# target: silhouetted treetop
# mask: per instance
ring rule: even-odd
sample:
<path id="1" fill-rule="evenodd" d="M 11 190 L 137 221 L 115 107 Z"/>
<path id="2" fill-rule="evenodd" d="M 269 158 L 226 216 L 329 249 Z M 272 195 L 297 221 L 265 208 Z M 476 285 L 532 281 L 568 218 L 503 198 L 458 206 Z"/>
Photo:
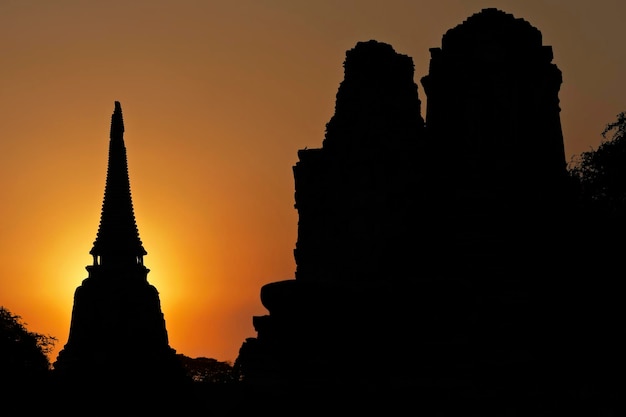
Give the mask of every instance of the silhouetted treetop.
<path id="1" fill-rule="evenodd" d="M 56 338 L 51 336 L 29 331 L 19 315 L 15 315 L 4 307 L 0 305 L 0 375 L 4 378 L 27 378 L 39 377 L 51 368 L 47 355 L 52 349 L 56 342 Z"/>
<path id="2" fill-rule="evenodd" d="M 597 149 L 584 152 L 572 158 L 570 165 L 570 172 L 577 181 L 580 188 L 580 197 L 583 204 L 596 210 L 602 210 L 605 214 L 623 214 L 626 207 L 626 112 L 617 115 L 617 121 L 608 124 L 602 132 L 603 140 Z"/>

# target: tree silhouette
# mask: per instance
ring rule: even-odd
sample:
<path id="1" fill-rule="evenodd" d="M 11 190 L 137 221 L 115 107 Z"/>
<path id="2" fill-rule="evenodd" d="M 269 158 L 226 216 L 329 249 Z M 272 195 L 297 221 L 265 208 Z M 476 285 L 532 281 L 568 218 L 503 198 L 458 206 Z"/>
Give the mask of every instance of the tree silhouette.
<path id="1" fill-rule="evenodd" d="M 50 373 L 51 365 L 47 355 L 53 348 L 57 339 L 51 336 L 29 331 L 19 315 L 12 314 L 5 306 L 0 306 L 0 380 L 2 388 L 0 407 L 5 411 L 13 411 L 27 414 L 32 411 L 35 404 L 32 400 L 43 393 Z"/>
<path id="2" fill-rule="evenodd" d="M 2 371 L 0 374 L 4 378 L 10 375 L 24 377 L 36 377 L 47 372 L 51 367 L 47 354 L 51 352 L 57 340 L 55 337 L 38 333 L 28 331 L 20 316 L 12 314 L 6 307 L 0 305 L 0 353 L 1 351 L 0 362 Z"/>
<path id="3" fill-rule="evenodd" d="M 195 383 L 212 384 L 222 384 L 235 382 L 237 381 L 231 363 L 218 361 L 216 359 L 203 357 L 193 358 L 180 354 L 176 354 L 182 363 L 188 375 Z"/>
<path id="4" fill-rule="evenodd" d="M 573 158 L 570 164 L 570 173 L 577 182 L 579 189 L 579 196 L 583 205 L 594 212 L 601 211 L 606 215 L 616 215 L 623 212 L 626 205 L 626 111 L 617 115 L 617 121 L 608 124 L 602 132 L 604 140 L 597 149 L 584 152 Z"/>
<path id="5" fill-rule="evenodd" d="M 570 294 L 572 305 L 570 310 L 571 322 L 576 324 L 571 329 L 571 335 L 586 335 L 572 341 L 571 345 L 577 345 L 578 357 L 587 357 L 593 360 L 580 361 L 577 370 L 588 398 L 594 398 L 597 403 L 616 404 L 623 391 L 621 377 L 624 368 L 619 331 L 624 313 L 621 285 L 618 271 L 623 270 L 623 256 L 624 250 L 623 237 L 626 232 L 626 146 L 626 111 L 617 115 L 616 121 L 609 123 L 601 133 L 604 139 L 597 149 L 584 152 L 572 158 L 568 171 L 576 185 L 579 210 L 579 217 L 576 223 L 578 253 L 573 257 L 575 269 L 569 278 L 576 291 Z"/>

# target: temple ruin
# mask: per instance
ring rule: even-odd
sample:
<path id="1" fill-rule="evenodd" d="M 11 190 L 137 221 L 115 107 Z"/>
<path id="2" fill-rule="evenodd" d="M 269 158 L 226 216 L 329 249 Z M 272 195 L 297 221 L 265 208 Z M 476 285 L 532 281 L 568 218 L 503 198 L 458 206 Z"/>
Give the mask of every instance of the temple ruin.
<path id="1" fill-rule="evenodd" d="M 61 393 L 76 397 L 69 405 L 92 401 L 99 405 L 93 412 L 121 405 L 129 410 L 135 407 L 145 410 L 165 405 L 164 398 L 161 404 L 153 403 L 159 392 L 168 392 L 169 397 L 175 393 L 175 388 L 185 382 L 185 373 L 169 343 L 164 316 L 161 310 L 158 290 L 147 280 L 149 269 L 144 265 L 143 258 L 147 253 L 140 238 L 134 214 L 128 171 L 121 104 L 116 101 L 111 123 L 107 174 L 99 228 L 90 253 L 93 257 L 93 264 L 86 267 L 89 276 L 76 288 L 68 340 L 54 363 L 54 371 L 61 387 L 72 387 Z"/>
<path id="2" fill-rule="evenodd" d="M 346 52 L 343 80 L 338 89 L 334 114 L 328 123 L 321 148 L 298 150 L 298 161 L 293 168 L 298 226 L 295 279 L 269 283 L 261 288 L 261 301 L 270 314 L 252 318 L 257 335 L 242 344 L 236 366 L 249 384 L 281 397 L 284 393 L 308 398 L 338 393 L 348 401 L 351 395 L 369 399 L 367 393 L 389 400 L 418 401 L 424 408 L 446 403 L 500 404 L 540 396 L 541 389 L 555 382 L 559 345 L 553 302 L 564 260 L 555 247 L 569 248 L 566 233 L 571 195 L 567 174 L 558 95 L 562 80 L 560 71 L 553 62 L 552 47 L 543 45 L 540 31 L 526 21 L 496 9 L 483 9 L 443 35 L 441 47 L 431 48 L 430 72 L 420 79 L 428 101 L 423 119 L 412 59 L 395 51 L 389 44 L 373 40 L 361 42 Z M 551 368 L 538 382 L 538 373 Z"/>

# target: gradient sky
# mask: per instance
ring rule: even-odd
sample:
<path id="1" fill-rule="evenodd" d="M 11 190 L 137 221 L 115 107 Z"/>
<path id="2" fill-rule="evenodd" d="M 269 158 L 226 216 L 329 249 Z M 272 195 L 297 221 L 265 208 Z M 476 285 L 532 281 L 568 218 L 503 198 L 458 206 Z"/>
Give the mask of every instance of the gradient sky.
<path id="1" fill-rule="evenodd" d="M 299 149 L 321 147 L 325 126 L 333 113 L 337 89 L 342 80 L 345 52 L 358 42 L 373 39 L 391 44 L 397 52 L 412 56 L 424 117 L 427 100 L 418 79 L 427 74 L 430 47 L 439 47 L 444 33 L 484 7 L 495 7 L 528 21 L 542 32 L 544 45 L 553 46 L 554 60 L 563 73 L 561 116 L 567 157 L 598 147 L 603 127 L 626 109 L 626 50 L 624 46 L 626 3 L 620 0 L 418 1 L 264 0 L 250 1 L 149 0 L 133 1 L 4 0 L 0 2 L 0 122 L 0 305 L 21 316 L 30 331 L 52 335 L 59 339 L 52 360 L 67 341 L 74 291 L 87 276 L 85 267 L 93 262 L 89 254 L 97 231 L 105 183 L 110 120 L 116 99 L 121 102 L 126 127 L 125 138 L 136 219 L 147 254 L 148 280 L 158 288 L 172 348 L 188 356 L 234 361 L 244 338 L 256 336 L 251 317 L 267 314 L 258 297 L 262 284 L 294 278 L 297 227 L 292 170 Z"/>

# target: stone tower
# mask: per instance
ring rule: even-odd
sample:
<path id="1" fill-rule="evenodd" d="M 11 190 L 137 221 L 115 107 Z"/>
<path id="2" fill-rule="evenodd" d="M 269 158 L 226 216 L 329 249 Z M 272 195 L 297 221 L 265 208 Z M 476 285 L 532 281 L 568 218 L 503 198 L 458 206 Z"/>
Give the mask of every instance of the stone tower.
<path id="1" fill-rule="evenodd" d="M 361 42 L 346 52 L 343 80 L 336 94 L 335 113 L 328 123 L 322 147 L 298 151 L 299 160 L 293 168 L 295 184 L 295 205 L 299 214 L 297 243 L 294 253 L 297 267 L 295 279 L 266 284 L 261 290 L 261 301 L 270 315 L 253 317 L 253 323 L 259 338 L 248 338 L 242 347 L 236 366 L 245 376 L 246 381 L 281 397 L 284 390 L 295 395 L 311 395 L 322 387 L 326 396 L 330 391 L 360 396 L 358 389 L 369 389 L 383 381 L 393 381 L 383 389 L 393 391 L 404 382 L 404 375 L 396 375 L 399 368 L 390 362 L 373 367 L 365 366 L 376 354 L 385 357 L 410 355 L 412 350 L 398 335 L 397 327 L 405 324 L 407 309 L 414 310 L 404 297 L 414 297 L 416 247 L 422 243 L 420 208 L 423 204 L 422 196 L 415 191 L 424 189 L 421 185 L 424 125 L 412 59 L 395 51 L 391 45 L 373 40 Z M 350 375 L 348 383 L 343 377 L 333 378 L 337 374 Z"/>
<path id="2" fill-rule="evenodd" d="M 278 398 L 289 392 L 313 402 L 333 391 L 351 407 L 358 402 L 366 409 L 373 404 L 418 406 L 428 415 L 469 415 L 453 407 L 474 408 L 481 416 L 486 407 L 503 408 L 509 404 L 541 402 L 558 372 L 553 371 L 563 345 L 558 331 L 559 287 L 568 243 L 568 185 L 558 97 L 562 72 L 552 62 L 552 47 L 542 45 L 541 33 L 526 21 L 495 9 L 483 9 L 443 35 L 442 47 L 431 49 L 430 70 L 421 81 L 428 99 L 424 124 L 410 57 L 395 53 L 390 45 L 374 41 L 360 42 L 346 53 L 345 76 L 336 96 L 335 114 L 328 123 L 322 149 L 300 149 L 294 171 L 296 208 L 299 214 L 295 279 L 264 284 L 259 295 L 269 315 L 252 317 L 257 336 L 244 341 L 236 364 L 252 386 L 274 387 Z M 450 413 L 440 413 L 442 405 L 451 406 Z"/>
<path id="3" fill-rule="evenodd" d="M 561 72 L 553 62 L 552 46 L 542 45 L 542 33 L 527 21 L 494 8 L 487 8 L 469 17 L 462 23 L 447 31 L 442 38 L 441 47 L 431 48 L 429 73 L 421 79 L 428 101 L 426 120 L 430 136 L 440 145 L 440 151 L 451 157 L 444 168 L 456 176 L 458 171 L 463 172 L 470 181 L 500 178 L 508 184 L 491 183 L 506 188 L 518 193 L 522 182 L 535 189 L 538 183 L 555 187 L 554 182 L 562 179 L 566 166 L 558 93 L 562 82 Z M 533 170 L 521 171 L 519 167 L 532 164 Z"/>
<path id="4" fill-rule="evenodd" d="M 120 390 L 117 394 L 124 394 L 123 387 L 157 383 L 161 385 L 180 380 L 182 376 L 175 350 L 170 347 L 164 318 L 157 289 L 146 280 L 149 269 L 144 266 L 143 259 L 147 253 L 140 239 L 133 208 L 124 138 L 124 127 L 121 105 L 116 101 L 111 123 L 107 175 L 99 228 L 90 253 L 93 257 L 93 264 L 86 267 L 89 275 L 76 290 L 68 340 L 54 364 L 55 373 L 65 382 L 79 382 L 81 386 L 106 382 Z"/>
<path id="5" fill-rule="evenodd" d="M 479 269 L 481 274 L 501 275 L 506 265 L 519 262 L 510 256 L 527 251 L 527 244 L 514 249 L 509 244 L 531 240 L 543 233 L 543 242 L 547 252 L 553 244 L 551 238 L 561 233 L 555 220 L 564 217 L 564 204 L 567 191 L 567 174 L 558 95 L 562 81 L 561 71 L 553 62 L 552 46 L 542 44 L 542 33 L 527 21 L 495 8 L 485 8 L 443 34 L 440 47 L 431 48 L 429 73 L 421 79 L 428 101 L 425 119 L 433 154 L 438 156 L 429 169 L 438 192 L 433 198 L 440 204 L 438 212 L 442 221 L 438 236 L 444 239 L 440 244 L 458 252 L 464 270 L 469 264 Z M 551 229 L 555 232 L 548 237 L 544 234 Z M 517 242 L 509 238 L 518 234 Z M 535 246 L 531 259 L 538 253 Z"/>
<path id="6" fill-rule="evenodd" d="M 327 124 L 322 148 L 304 149 L 298 152 L 299 160 L 293 168 L 295 187 L 295 206 L 299 214 L 297 243 L 294 253 L 297 266 L 296 279 L 303 281 L 365 282 L 379 280 L 382 273 L 405 280 L 405 272 L 413 259 L 412 249 L 404 243 L 415 238 L 417 223 L 414 215 L 420 200 L 410 195 L 417 187 L 424 122 L 420 112 L 421 103 L 414 77 L 413 58 L 398 53 L 388 44 L 371 40 L 359 43 L 352 49 L 347 51 L 344 66 L 345 77 L 336 94 L 335 113 Z"/>

